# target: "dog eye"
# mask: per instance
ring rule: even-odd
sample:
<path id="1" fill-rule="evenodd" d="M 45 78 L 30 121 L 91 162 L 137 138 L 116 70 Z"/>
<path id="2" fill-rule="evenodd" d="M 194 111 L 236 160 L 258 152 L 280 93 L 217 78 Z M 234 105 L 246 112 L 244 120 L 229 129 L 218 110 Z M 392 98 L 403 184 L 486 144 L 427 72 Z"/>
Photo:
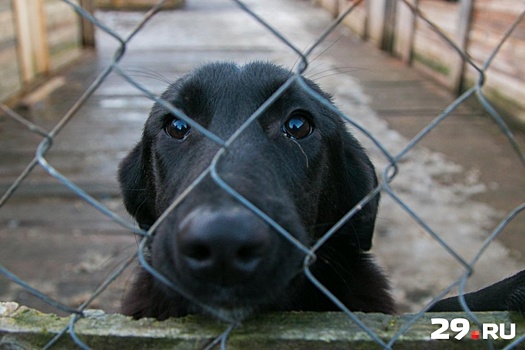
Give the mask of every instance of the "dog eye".
<path id="1" fill-rule="evenodd" d="M 168 135 L 173 138 L 182 140 L 186 138 L 190 133 L 191 132 L 191 128 L 188 124 L 188 123 L 182 120 L 177 119 L 173 119 L 166 127 L 165 130 Z"/>
<path id="2" fill-rule="evenodd" d="M 283 124 L 282 129 L 283 133 L 290 138 L 295 139 L 300 139 L 304 138 L 308 136 L 312 133 L 313 129 L 312 125 L 309 121 L 303 114 L 299 113 L 295 113 Z"/>

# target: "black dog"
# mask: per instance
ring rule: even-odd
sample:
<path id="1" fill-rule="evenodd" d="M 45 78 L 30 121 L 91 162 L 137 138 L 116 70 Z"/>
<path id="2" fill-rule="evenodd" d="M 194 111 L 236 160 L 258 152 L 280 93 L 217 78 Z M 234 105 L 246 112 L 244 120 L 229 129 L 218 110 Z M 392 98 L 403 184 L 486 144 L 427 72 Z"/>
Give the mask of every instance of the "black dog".
<path id="1" fill-rule="evenodd" d="M 239 320 L 258 310 L 301 310 L 326 311 L 339 309 L 303 275 L 302 266 L 305 254 L 297 245 L 219 186 L 208 173 L 159 225 L 148 245 L 147 260 L 152 267 L 177 287 L 172 289 L 142 268 L 123 305 L 124 313 L 136 317 L 155 317 L 159 319 L 205 312 L 226 320 Z M 239 135 L 219 158 L 216 167 L 220 178 L 283 228 L 298 242 L 306 246 L 313 244 L 377 185 L 374 168 L 362 147 L 348 131 L 340 117 L 294 82 Z M 159 217 L 208 167 L 221 146 L 170 113 L 159 104 L 155 104 L 146 123 L 142 139 L 120 165 L 119 176 L 126 207 L 144 229 L 150 228 Z M 270 63 L 252 63 L 241 67 L 231 63 L 218 63 L 204 66 L 180 79 L 161 96 L 219 138 L 226 140 L 293 74 Z M 377 195 L 359 210 L 316 252 L 317 260 L 311 267 L 312 274 L 352 311 L 394 313 L 394 303 L 388 291 L 388 281 L 369 255 L 379 199 Z M 518 303 L 506 304 L 510 292 L 507 283 L 499 289 L 505 291 L 505 296 L 482 295 L 482 306 L 493 310 L 523 308 L 524 295 L 511 297 Z M 449 311 L 461 309 L 452 299 L 436 306 Z M 328 100 L 329 96 L 311 81 L 305 80 L 309 87 Z M 523 273 L 512 280 L 525 284 Z M 523 294 L 523 286 L 512 289 Z"/>

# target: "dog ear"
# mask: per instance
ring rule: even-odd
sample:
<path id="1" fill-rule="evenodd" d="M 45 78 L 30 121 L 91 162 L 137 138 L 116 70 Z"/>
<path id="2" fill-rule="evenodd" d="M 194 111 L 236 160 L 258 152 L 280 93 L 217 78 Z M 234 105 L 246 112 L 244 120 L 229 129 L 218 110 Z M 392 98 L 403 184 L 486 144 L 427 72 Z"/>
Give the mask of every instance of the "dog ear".
<path id="1" fill-rule="evenodd" d="M 150 173 L 150 146 L 144 142 L 139 142 L 127 156 L 120 162 L 118 173 L 118 178 L 123 196 L 124 204 L 127 210 L 135 219 L 142 229 L 147 230 L 155 222 L 155 205 L 154 201 L 155 195 L 155 189 L 152 185 L 152 176 Z"/>
<path id="2" fill-rule="evenodd" d="M 377 187 L 378 182 L 374 167 L 365 150 L 355 138 L 347 129 L 347 124 L 342 121 L 339 116 L 333 115 L 334 120 L 338 120 L 337 134 L 333 134 L 326 138 L 329 150 L 330 168 L 336 173 L 329 175 L 329 190 L 324 192 L 323 199 L 325 204 L 321 205 L 319 218 L 317 222 L 333 224 L 353 208 L 360 201 Z M 360 209 L 338 232 L 343 236 L 350 239 L 349 245 L 361 251 L 367 251 L 371 249 L 373 235 L 380 197 L 379 193 Z M 305 81 L 309 87 L 333 105 L 333 97 L 324 91 L 315 83 L 307 79 Z"/>

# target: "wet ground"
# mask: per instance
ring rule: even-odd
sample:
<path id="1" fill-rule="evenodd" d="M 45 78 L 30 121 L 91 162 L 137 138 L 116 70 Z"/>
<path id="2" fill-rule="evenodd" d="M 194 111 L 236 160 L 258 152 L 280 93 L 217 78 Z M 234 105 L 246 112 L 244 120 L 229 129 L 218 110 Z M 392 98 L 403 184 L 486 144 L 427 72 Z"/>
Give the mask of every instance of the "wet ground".
<path id="1" fill-rule="evenodd" d="M 392 185 L 398 195 L 434 230 L 466 259 L 470 259 L 485 238 L 506 214 L 525 199 L 524 168 L 494 124 L 473 101 L 453 113 L 400 162 L 400 173 Z M 88 298 L 107 275 L 136 251 L 136 241 L 133 235 L 92 208 L 38 166 L 0 211 L 0 263 L 28 283 L 65 304 L 76 306 Z M 333 95 L 340 108 L 369 130 L 392 153 L 398 152 L 455 98 L 430 80 L 354 37 L 343 28 L 331 35 L 321 47 L 307 74 Z M 155 93 L 159 93 L 180 75 L 203 63 L 218 60 L 238 61 L 269 60 L 291 67 L 297 62 L 292 50 L 228 1 L 191 0 L 183 10 L 160 13 L 133 39 L 121 64 L 125 72 Z M 138 140 L 151 103 L 141 92 L 116 75 L 111 75 L 57 137 L 47 157 L 53 166 L 108 207 L 125 217 L 115 177 L 118 162 Z M 388 196 L 384 194 L 373 250 L 391 277 L 396 297 L 403 311 L 414 310 L 461 274 L 461 266 Z M 100 31 L 97 36 L 98 49 L 60 75 L 66 84 L 17 112 L 48 130 L 54 126 L 108 62 L 118 44 Z M 256 12 L 264 17 L 301 50 L 313 42 L 330 20 L 328 14 L 303 0 L 272 0 L 267 2 L 248 1 Z M 479 262 L 468 287 L 476 288 L 495 281 L 525 267 L 525 219 L 523 214 L 512 221 Z M 2 194 L 31 160 L 41 139 L 5 116 L 0 116 L 0 189 Z M 56 312 L 4 277 L 0 277 L 0 300 L 12 300 L 48 311 Z M 132 270 L 128 269 L 92 306 L 111 312 L 116 311 Z M 127 33 L 143 16 L 139 13 L 99 12 L 96 16 L 120 33 Z M 386 165 L 384 157 L 364 135 L 354 130 L 368 149 L 381 173 Z M 518 141 L 525 146 L 525 137 L 517 133 Z"/>

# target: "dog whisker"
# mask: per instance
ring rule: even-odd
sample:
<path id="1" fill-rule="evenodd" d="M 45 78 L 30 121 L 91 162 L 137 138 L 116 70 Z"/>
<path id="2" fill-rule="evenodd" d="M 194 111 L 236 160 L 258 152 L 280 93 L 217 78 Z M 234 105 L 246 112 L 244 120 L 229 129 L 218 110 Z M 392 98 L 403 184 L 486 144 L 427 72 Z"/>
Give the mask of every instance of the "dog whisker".
<path id="1" fill-rule="evenodd" d="M 127 68 L 124 70 L 128 75 L 138 77 L 147 78 L 162 82 L 167 84 L 168 85 L 173 83 L 174 81 L 169 79 L 163 75 L 153 70 L 145 68 L 139 67 L 141 68 Z"/>

